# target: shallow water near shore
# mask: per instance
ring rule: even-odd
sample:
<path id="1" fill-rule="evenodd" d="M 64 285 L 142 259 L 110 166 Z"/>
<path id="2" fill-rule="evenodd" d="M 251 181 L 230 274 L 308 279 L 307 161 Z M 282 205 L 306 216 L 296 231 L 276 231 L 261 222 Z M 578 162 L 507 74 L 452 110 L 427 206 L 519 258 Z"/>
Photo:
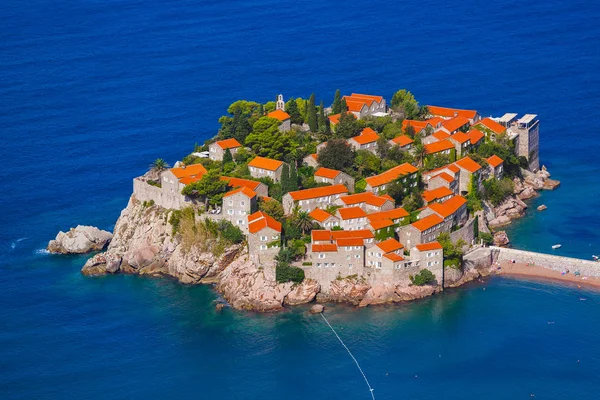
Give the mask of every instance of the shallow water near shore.
<path id="1" fill-rule="evenodd" d="M 11 0 L 0 2 L 0 151 L 4 164 L 0 171 L 0 398 L 202 398 L 257 399 L 285 398 L 363 399 L 371 397 L 355 365 L 321 318 L 307 314 L 304 307 L 267 315 L 213 309 L 218 295 L 208 286 L 190 287 L 165 279 L 124 276 L 89 279 L 78 274 L 86 257 L 49 256 L 43 250 L 49 238 L 79 223 L 111 230 L 131 192 L 132 178 L 144 172 L 151 161 L 160 156 L 171 163 L 192 150 L 193 144 L 216 134 L 217 120 L 231 102 L 241 98 L 266 101 L 278 94 L 307 97 L 313 91 L 328 104 L 335 90 L 381 94 L 389 100 L 393 91 L 406 86 L 423 103 L 478 109 L 482 115 L 532 112 L 541 115 L 541 159 L 563 186 L 534 200 L 528 216 L 506 229 L 515 247 L 589 259 L 592 254 L 600 255 L 600 165 L 596 152 L 599 136 L 593 125 L 599 119 L 600 9 L 589 2 L 506 2 L 501 6 L 477 3 L 407 2 L 335 3 L 321 2 L 285 4 L 264 0 L 239 3 L 107 1 L 57 3 L 41 0 L 24 3 Z M 496 278 L 416 302 L 363 309 L 337 305 L 327 310 L 329 320 L 360 362 L 379 399 L 461 399 L 564 398 L 595 399 L 600 388 L 600 345 L 596 339 L 599 296 L 596 292 L 553 284 Z M 542 203 L 549 207 L 545 212 L 534 211 Z"/>

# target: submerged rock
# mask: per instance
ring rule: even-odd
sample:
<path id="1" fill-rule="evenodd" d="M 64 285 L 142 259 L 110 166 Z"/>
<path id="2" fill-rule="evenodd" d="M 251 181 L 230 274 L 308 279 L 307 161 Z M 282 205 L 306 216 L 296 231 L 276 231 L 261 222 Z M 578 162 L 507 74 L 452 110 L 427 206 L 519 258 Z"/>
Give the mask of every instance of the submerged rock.
<path id="1" fill-rule="evenodd" d="M 79 225 L 75 228 L 71 228 L 67 233 L 61 231 L 57 234 L 56 238 L 48 242 L 47 250 L 52 253 L 63 254 L 82 254 L 90 252 L 103 250 L 111 240 L 113 236 L 111 233 L 91 226 L 83 226 Z"/>
<path id="2" fill-rule="evenodd" d="M 547 209 L 547 206 L 545 205 L 541 205 L 537 207 L 538 212 L 539 211 L 542 211 Z"/>
<path id="3" fill-rule="evenodd" d="M 320 304 L 314 304 L 310 309 L 310 313 L 314 314 L 318 314 L 323 313 L 324 309 L 324 306 Z"/>

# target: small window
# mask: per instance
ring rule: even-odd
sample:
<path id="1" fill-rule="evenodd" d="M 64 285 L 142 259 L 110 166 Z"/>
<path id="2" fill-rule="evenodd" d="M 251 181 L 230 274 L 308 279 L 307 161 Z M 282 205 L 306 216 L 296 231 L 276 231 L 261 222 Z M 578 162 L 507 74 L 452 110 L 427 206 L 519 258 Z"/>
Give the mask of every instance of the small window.
<path id="1" fill-rule="evenodd" d="M 321 253 L 320 253 L 318 257 L 320 259 L 324 259 L 325 258 L 325 254 Z"/>

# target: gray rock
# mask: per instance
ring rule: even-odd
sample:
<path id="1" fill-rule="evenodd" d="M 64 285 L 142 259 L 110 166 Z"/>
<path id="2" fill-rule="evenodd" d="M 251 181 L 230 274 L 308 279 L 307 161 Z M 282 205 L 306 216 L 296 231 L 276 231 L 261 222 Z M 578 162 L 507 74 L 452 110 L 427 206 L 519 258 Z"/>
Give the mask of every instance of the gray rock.
<path id="1" fill-rule="evenodd" d="M 324 306 L 320 304 L 314 304 L 310 309 L 310 313 L 315 314 L 319 314 L 323 312 L 324 310 Z"/>
<path id="2" fill-rule="evenodd" d="M 511 220 L 508 216 L 504 215 L 503 215 L 498 217 L 493 220 L 489 221 L 488 226 L 492 229 L 510 224 Z"/>
<path id="3" fill-rule="evenodd" d="M 536 190 L 529 186 L 527 186 L 518 196 L 519 199 L 522 200 L 526 200 L 535 197 L 537 194 Z"/>
<path id="4" fill-rule="evenodd" d="M 539 211 L 542 211 L 547 209 L 547 206 L 545 205 L 541 205 L 537 207 L 538 212 Z"/>
<path id="5" fill-rule="evenodd" d="M 494 234 L 494 245 L 497 246 L 507 246 L 510 242 L 510 241 L 505 231 L 499 231 Z"/>
<path id="6" fill-rule="evenodd" d="M 47 250 L 52 253 L 65 254 L 82 254 L 90 252 L 103 250 L 111 240 L 113 236 L 110 232 L 104 231 L 92 226 L 83 226 L 79 225 L 75 228 L 71 228 L 68 232 L 59 232 L 54 240 L 51 240 L 48 244 Z"/>

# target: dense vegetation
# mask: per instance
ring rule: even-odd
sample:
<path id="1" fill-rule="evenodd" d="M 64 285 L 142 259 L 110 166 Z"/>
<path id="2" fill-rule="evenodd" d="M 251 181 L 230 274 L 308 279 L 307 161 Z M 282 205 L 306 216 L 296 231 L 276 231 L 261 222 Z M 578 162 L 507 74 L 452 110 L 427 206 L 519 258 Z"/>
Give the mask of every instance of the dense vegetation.
<path id="1" fill-rule="evenodd" d="M 411 283 L 416 286 L 422 286 L 435 281 L 435 275 L 429 270 L 425 268 L 418 273 L 418 274 L 409 276 Z"/>

